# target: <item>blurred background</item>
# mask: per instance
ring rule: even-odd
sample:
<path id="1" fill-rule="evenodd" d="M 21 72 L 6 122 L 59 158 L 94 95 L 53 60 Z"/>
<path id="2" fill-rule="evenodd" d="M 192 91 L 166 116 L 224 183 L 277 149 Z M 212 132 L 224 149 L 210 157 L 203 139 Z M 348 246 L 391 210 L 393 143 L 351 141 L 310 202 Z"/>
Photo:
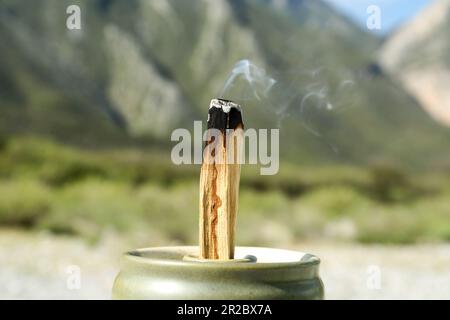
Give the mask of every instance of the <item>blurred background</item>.
<path id="1" fill-rule="evenodd" d="M 280 128 L 280 172 L 273 176 L 260 176 L 258 166 L 243 165 L 237 231 L 237 244 L 290 248 L 315 253 L 322 258 L 322 273 L 329 298 L 450 298 L 450 1 L 316 0 L 191 0 L 114 0 L 68 1 L 54 0 L 24 1 L 0 0 L 0 298 L 95 298 L 108 299 L 121 252 L 136 247 L 197 244 L 199 165 L 172 165 L 170 133 L 181 126 L 192 131 L 194 120 L 206 121 L 209 100 L 219 95 L 237 60 L 248 59 L 277 81 L 267 93 L 258 96 L 246 81 L 237 82 L 226 97 L 243 104 L 246 128 Z M 66 8 L 72 4 L 80 7 L 81 29 L 68 29 Z"/>

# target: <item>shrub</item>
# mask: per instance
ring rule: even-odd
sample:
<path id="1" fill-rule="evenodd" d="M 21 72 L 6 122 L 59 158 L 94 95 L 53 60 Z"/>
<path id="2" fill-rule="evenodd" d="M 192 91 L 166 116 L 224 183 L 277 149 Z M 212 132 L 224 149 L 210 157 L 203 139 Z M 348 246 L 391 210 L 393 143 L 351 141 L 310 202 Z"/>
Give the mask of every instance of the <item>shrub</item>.
<path id="1" fill-rule="evenodd" d="M 141 209 L 133 196 L 132 191 L 128 186 L 122 183 L 117 183 L 95 179 L 89 179 L 66 186 L 59 191 L 52 207 L 51 213 L 41 222 L 40 227 L 59 233 L 68 233 L 81 235 L 94 240 L 101 235 L 103 231 L 109 228 L 119 231 L 126 231 L 140 223 L 139 217 Z"/>
<path id="2" fill-rule="evenodd" d="M 423 223 L 420 215 L 410 209 L 396 206 L 397 207 L 383 207 L 373 208 L 367 212 L 361 212 L 356 218 L 358 230 L 357 240 L 364 243 L 408 244 L 416 242 L 424 238 L 426 228 Z"/>
<path id="3" fill-rule="evenodd" d="M 49 189 L 44 185 L 36 181 L 24 180 L 18 180 L 14 181 L 4 181 L 0 182 L 0 224 L 8 226 L 18 226 L 30 228 L 36 225 L 38 221 L 48 214 L 51 206 L 52 197 Z"/>
<path id="4" fill-rule="evenodd" d="M 195 183 L 182 183 L 176 185 L 163 187 L 152 184 L 143 185 L 138 191 L 136 199 L 141 205 L 143 209 L 143 218 L 146 223 L 165 233 L 170 240 L 180 243 L 195 243 L 199 240 L 197 239 L 198 221 L 198 185 Z"/>
<path id="5" fill-rule="evenodd" d="M 372 182 L 372 192 L 376 199 L 385 202 L 391 202 L 404 200 L 409 198 L 413 189 L 409 181 L 404 173 L 396 167 L 388 164 L 378 164 L 371 167 Z"/>
<path id="6" fill-rule="evenodd" d="M 341 216 L 347 216 L 358 210 L 363 210 L 364 207 L 371 205 L 370 200 L 353 188 L 346 186 L 331 186 L 317 189 L 307 194 L 301 198 L 302 202 L 308 205 L 313 206 L 322 211 L 330 218 Z"/>

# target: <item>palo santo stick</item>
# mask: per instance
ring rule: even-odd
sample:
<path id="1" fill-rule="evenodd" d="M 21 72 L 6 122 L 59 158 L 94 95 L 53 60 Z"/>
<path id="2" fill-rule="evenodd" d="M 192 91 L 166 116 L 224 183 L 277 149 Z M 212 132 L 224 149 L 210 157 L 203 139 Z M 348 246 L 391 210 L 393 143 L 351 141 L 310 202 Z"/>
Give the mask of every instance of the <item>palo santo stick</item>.
<path id="1" fill-rule="evenodd" d="M 207 259 L 228 260 L 234 258 L 235 235 L 235 226 L 238 207 L 238 198 L 243 139 L 243 126 L 240 106 L 228 100 L 212 99 L 208 115 L 208 129 L 200 177 L 200 213 L 199 226 L 200 258 Z"/>

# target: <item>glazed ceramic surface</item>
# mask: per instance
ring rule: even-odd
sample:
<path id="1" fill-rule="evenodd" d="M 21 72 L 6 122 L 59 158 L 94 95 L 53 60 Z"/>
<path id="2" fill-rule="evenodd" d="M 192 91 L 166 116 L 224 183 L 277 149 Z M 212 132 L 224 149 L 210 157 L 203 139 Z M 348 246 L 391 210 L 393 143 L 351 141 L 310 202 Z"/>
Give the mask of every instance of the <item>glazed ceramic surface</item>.
<path id="1" fill-rule="evenodd" d="M 320 260 L 313 255 L 287 250 L 252 247 L 237 247 L 235 251 L 235 259 L 227 261 L 203 260 L 198 259 L 198 247 L 168 247 L 139 249 L 127 253 L 122 257 L 121 270 L 114 283 L 113 294 L 113 299 L 324 299 L 324 287 L 319 275 L 319 268 Z"/>

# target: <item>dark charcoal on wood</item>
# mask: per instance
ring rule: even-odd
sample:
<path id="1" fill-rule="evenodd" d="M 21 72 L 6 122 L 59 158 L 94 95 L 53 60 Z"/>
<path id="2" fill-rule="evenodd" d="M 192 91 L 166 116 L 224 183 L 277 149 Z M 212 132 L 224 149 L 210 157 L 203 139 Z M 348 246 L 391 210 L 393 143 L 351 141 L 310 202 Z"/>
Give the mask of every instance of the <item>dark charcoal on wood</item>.
<path id="1" fill-rule="evenodd" d="M 209 111 L 208 116 L 208 129 L 214 128 L 223 131 L 227 129 L 235 129 L 239 127 L 243 128 L 241 109 L 239 105 L 233 102 L 228 100 L 218 99 L 213 99 L 211 102 Z"/>

